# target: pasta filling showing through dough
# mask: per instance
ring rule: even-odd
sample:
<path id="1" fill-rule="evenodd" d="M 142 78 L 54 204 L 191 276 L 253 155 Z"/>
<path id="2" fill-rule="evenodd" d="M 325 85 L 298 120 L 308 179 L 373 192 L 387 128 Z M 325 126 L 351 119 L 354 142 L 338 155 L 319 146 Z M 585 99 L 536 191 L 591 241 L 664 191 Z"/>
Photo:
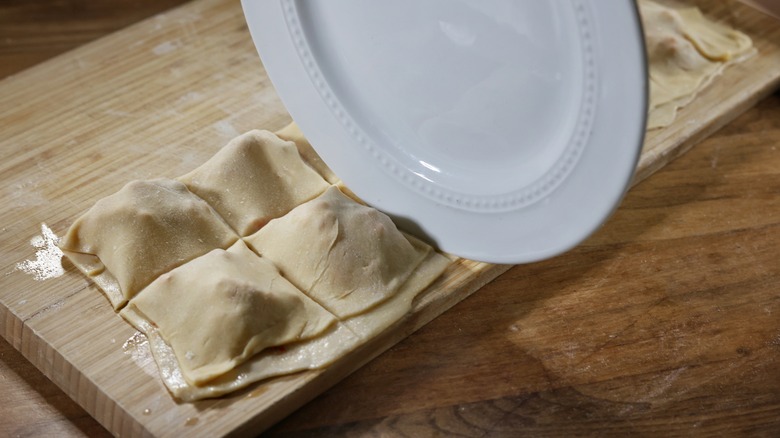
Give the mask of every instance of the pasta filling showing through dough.
<path id="1" fill-rule="evenodd" d="M 649 64 L 650 98 L 647 128 L 652 129 L 667 126 L 673 122 L 679 109 L 692 101 L 697 93 L 707 86 L 713 78 L 722 72 L 725 67 L 748 57 L 755 53 L 749 36 L 723 25 L 712 21 L 703 16 L 700 10 L 694 7 L 672 7 L 650 0 L 639 0 L 639 5 L 643 23 Z"/>
<path id="2" fill-rule="evenodd" d="M 332 315 L 307 297 L 281 276 L 273 264 L 257 256 L 241 240 L 226 250 L 216 249 L 159 277 L 134 298 L 127 306 L 155 326 L 174 351 L 187 383 L 198 385 L 208 381 L 230 370 L 265 348 L 306 340 L 319 335 L 337 320 Z"/>
<path id="3" fill-rule="evenodd" d="M 290 281 L 338 317 L 343 318 L 361 313 L 389 298 L 408 277 L 424 258 L 431 247 L 417 248 L 408 241 L 387 216 L 372 208 L 360 204 L 346 196 L 336 187 L 330 187 L 323 195 L 299 206 L 283 217 L 272 221 L 246 241 L 263 257 L 271 260 Z"/>

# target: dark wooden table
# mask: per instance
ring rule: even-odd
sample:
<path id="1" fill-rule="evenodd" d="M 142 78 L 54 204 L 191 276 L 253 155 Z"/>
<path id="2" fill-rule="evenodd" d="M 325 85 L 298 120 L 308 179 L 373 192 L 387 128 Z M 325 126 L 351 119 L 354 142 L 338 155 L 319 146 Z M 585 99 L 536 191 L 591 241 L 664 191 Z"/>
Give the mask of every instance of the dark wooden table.
<path id="1" fill-rule="evenodd" d="M 270 430 L 271 435 L 327 435 L 474 436 L 515 435 L 570 436 L 579 434 L 668 436 L 673 435 L 776 436 L 780 433 L 780 95 L 775 94 L 630 191 L 619 210 L 597 234 L 571 252 L 547 261 L 514 268 Z M 6 76 L 143 18 L 174 6 L 182 0 L 36 1 L 7 0 L 0 3 L 0 77 Z M 0 338 L 0 436 L 100 436 L 109 434 L 7 343 Z"/>

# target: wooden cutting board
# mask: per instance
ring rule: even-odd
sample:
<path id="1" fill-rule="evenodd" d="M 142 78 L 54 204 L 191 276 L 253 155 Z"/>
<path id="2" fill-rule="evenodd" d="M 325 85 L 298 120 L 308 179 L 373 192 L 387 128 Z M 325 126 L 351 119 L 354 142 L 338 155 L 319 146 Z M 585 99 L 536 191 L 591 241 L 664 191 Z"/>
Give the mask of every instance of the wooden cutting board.
<path id="1" fill-rule="evenodd" d="M 290 120 L 266 76 L 249 37 L 238 2 L 226 0 L 199 0 L 141 23 L 0 82 L 0 155 L 1 204 L 0 215 L 0 333 L 38 368 L 115 435 L 129 436 L 190 434 L 213 435 L 258 433 L 505 271 L 507 267 L 455 260 L 445 275 L 417 301 L 411 314 L 380 337 L 325 370 L 308 372 L 252 387 L 226 398 L 177 405 L 162 386 L 142 338 L 114 313 L 99 291 L 65 261 L 65 273 L 40 271 L 38 280 L 31 268 L 39 255 L 39 267 L 47 267 L 40 237 L 42 223 L 61 236 L 73 220 L 100 198 L 112 193 L 132 179 L 180 175 L 201 163 L 235 135 L 253 128 L 279 129 Z M 710 16 L 723 20 L 749 33 L 761 54 L 729 70 L 683 112 L 674 126 L 649 133 L 635 179 L 641 180 L 774 90 L 780 80 L 780 28 L 775 21 L 734 2 L 699 2 Z"/>

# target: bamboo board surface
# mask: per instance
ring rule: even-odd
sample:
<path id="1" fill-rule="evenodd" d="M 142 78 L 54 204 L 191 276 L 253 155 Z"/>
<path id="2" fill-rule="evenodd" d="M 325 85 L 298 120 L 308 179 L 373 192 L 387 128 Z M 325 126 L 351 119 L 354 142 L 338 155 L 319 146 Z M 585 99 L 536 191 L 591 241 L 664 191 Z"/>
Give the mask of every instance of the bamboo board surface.
<path id="1" fill-rule="evenodd" d="M 98 199 L 112 193 L 131 179 L 181 175 L 204 161 L 232 137 L 251 128 L 278 129 L 290 121 L 266 77 L 249 38 L 238 3 L 225 0 L 200 0 L 156 17 L 0 82 L 0 106 L 2 202 L 0 320 L 3 336 L 113 433 L 124 436 L 146 435 L 255 433 L 273 423 L 508 269 L 464 260 L 455 261 L 443 278 L 422 296 L 409 316 L 380 337 L 326 370 L 305 373 L 247 389 L 227 398 L 190 404 L 176 404 L 161 385 L 148 353 L 134 342 L 134 330 L 115 315 L 102 295 L 67 262 L 64 276 L 40 281 L 16 267 L 18 262 L 35 259 L 36 248 L 30 242 L 44 222 L 61 236 L 73 220 Z M 708 12 L 750 33 L 761 55 L 730 69 L 684 111 L 673 127 L 649 133 L 637 175 L 639 181 L 748 107 L 776 87 L 780 73 L 780 32 L 773 21 L 735 3 L 702 2 Z"/>

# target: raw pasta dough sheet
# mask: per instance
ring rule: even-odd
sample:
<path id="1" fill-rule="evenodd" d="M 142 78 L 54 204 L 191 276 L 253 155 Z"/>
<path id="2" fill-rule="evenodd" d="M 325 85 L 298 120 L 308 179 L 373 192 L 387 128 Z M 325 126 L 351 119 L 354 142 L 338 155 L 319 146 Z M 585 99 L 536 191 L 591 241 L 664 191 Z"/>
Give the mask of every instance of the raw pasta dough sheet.
<path id="1" fill-rule="evenodd" d="M 266 379 L 327 366 L 397 321 L 411 308 L 411 301 L 445 270 L 448 260 L 425 244 L 400 232 L 387 216 L 343 194 L 338 187 L 329 185 L 297 152 L 310 146 L 300 134 L 296 135 L 298 142 L 286 141 L 269 132 L 253 130 L 232 140 L 201 166 L 176 180 L 162 178 L 128 183 L 120 191 L 97 202 L 73 224 L 59 246 L 86 276 L 93 279 L 122 317 L 147 336 L 163 382 L 174 397 L 186 401 L 219 396 Z M 309 157 L 316 163 L 322 163 L 314 154 Z M 294 125 L 284 131 L 296 132 Z"/>

